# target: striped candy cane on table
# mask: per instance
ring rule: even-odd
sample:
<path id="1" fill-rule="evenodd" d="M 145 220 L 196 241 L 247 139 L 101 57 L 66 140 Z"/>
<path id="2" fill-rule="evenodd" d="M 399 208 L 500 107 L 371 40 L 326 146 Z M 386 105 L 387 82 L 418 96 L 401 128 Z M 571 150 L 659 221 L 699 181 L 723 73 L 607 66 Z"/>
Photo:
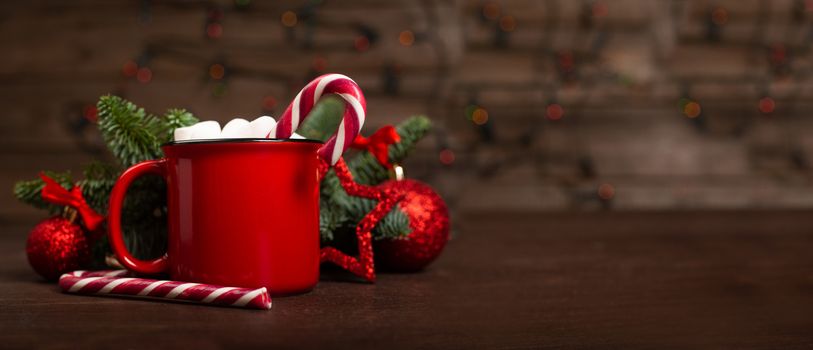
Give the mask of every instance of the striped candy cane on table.
<path id="1" fill-rule="evenodd" d="M 340 97 L 345 101 L 346 107 L 342 120 L 335 135 L 331 137 L 319 151 L 321 158 L 333 165 L 338 161 L 345 149 L 349 147 L 359 133 L 364 123 L 366 114 L 366 101 L 360 88 L 353 80 L 346 76 L 339 74 L 326 74 L 315 79 L 306 85 L 297 95 L 281 116 L 276 128 L 275 135 L 270 134 L 266 137 L 289 138 L 305 119 L 319 100 L 326 94 L 334 94 Z"/>
<path id="2" fill-rule="evenodd" d="M 253 289 L 249 288 L 224 287 L 204 284 L 162 280 L 156 280 L 130 277 L 126 277 L 129 273 L 125 270 L 99 271 L 80 271 L 63 274 L 59 280 L 59 285 L 63 292 L 90 295 L 118 295 L 175 300 L 186 301 L 205 304 L 260 309 L 270 309 L 272 304 L 266 288 Z"/>

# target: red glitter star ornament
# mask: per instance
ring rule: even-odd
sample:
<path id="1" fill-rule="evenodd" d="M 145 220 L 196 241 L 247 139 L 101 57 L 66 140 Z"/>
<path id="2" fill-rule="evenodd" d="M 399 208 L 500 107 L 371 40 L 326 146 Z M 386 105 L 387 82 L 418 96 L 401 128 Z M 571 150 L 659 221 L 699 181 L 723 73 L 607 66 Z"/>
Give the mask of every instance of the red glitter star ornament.
<path id="1" fill-rule="evenodd" d="M 345 254 L 333 247 L 325 247 L 321 249 L 320 256 L 321 262 L 331 262 L 352 273 L 370 282 L 374 282 L 376 277 L 374 267 L 371 231 L 376 225 L 396 204 L 403 196 L 403 192 L 397 192 L 389 188 L 362 185 L 354 181 L 353 177 L 342 157 L 333 168 L 342 186 L 348 195 L 376 200 L 380 202 L 359 223 L 356 228 L 359 256 L 353 257 Z M 319 170 L 320 178 L 324 177 L 329 168 L 328 163 L 322 162 Z"/>

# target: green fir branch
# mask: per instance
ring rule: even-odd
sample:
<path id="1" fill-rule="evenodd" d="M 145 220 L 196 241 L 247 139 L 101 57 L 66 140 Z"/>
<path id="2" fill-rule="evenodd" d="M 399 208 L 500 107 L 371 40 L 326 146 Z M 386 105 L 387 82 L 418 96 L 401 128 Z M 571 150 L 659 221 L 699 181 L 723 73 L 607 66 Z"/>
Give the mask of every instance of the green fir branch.
<path id="1" fill-rule="evenodd" d="M 200 121 L 191 113 L 183 109 L 169 109 L 166 113 L 162 121 L 161 129 L 156 131 L 155 134 L 158 138 L 159 142 L 163 143 L 173 141 L 175 129 L 192 125 Z"/>
<path id="2" fill-rule="evenodd" d="M 409 219 L 403 211 L 396 205 L 392 210 L 379 221 L 373 230 L 372 234 L 375 239 L 395 238 L 405 236 L 412 232 L 409 223 Z M 379 202 L 374 200 L 357 197 L 349 197 L 348 219 L 352 222 L 360 222 L 368 213 L 372 211 Z"/>
<path id="3" fill-rule="evenodd" d="M 120 172 L 119 168 L 111 164 L 99 162 L 92 162 L 85 167 L 84 172 L 84 179 L 78 182 L 82 189 L 83 194 L 87 202 L 94 210 L 103 215 L 107 213 L 109 197 L 113 187 L 118 177 Z"/>
<path id="4" fill-rule="evenodd" d="M 320 234 L 323 241 L 332 241 L 335 237 L 334 233 L 342 227 L 343 223 L 348 222 L 344 211 L 336 204 L 322 199 L 320 202 Z"/>
<path id="5" fill-rule="evenodd" d="M 141 108 L 117 96 L 108 95 L 100 98 L 97 105 L 98 113 L 98 126 L 109 149 L 123 167 L 128 167 L 139 162 L 160 157 L 160 143 L 155 133 L 160 127 L 160 122 L 154 115 L 149 115 Z"/>
<path id="6" fill-rule="evenodd" d="M 338 213 L 329 212 L 320 214 L 320 226 L 323 230 L 322 237 L 327 240 L 336 239 L 335 235 L 331 235 L 324 231 L 331 229 L 335 230 L 354 225 L 373 209 L 377 202 L 367 199 L 348 196 L 340 184 L 335 172 L 331 171 L 326 174 L 321 186 L 322 200 L 322 211 L 338 211 Z M 408 119 L 396 126 L 396 130 L 401 138 L 400 142 L 390 146 L 388 152 L 390 163 L 397 164 L 403 162 L 416 145 L 431 129 L 431 122 L 427 117 L 417 116 Z M 356 181 L 363 184 L 376 185 L 389 179 L 389 170 L 379 164 L 373 155 L 368 152 L 361 152 L 348 161 L 348 166 Z M 373 230 L 372 234 L 375 239 L 392 238 L 408 235 L 411 231 L 408 218 L 399 208 L 395 208 L 382 219 Z M 323 203 L 333 203 L 332 207 Z"/>
<path id="7" fill-rule="evenodd" d="M 41 192 L 45 184 L 42 179 L 38 178 L 32 180 L 20 181 L 15 184 L 13 192 L 16 198 L 22 202 L 39 209 L 45 209 L 51 214 L 59 213 L 63 210 L 63 206 L 57 205 L 47 202 L 42 199 Z M 64 172 L 60 173 L 49 171 L 45 171 L 46 175 L 52 178 L 59 184 L 68 189 L 73 187 L 73 180 L 70 172 Z"/>
<path id="8" fill-rule="evenodd" d="M 406 158 L 414 149 L 418 141 L 422 139 L 431 129 L 431 121 L 424 116 L 414 116 L 397 125 L 396 130 L 401 140 L 397 143 L 393 144 L 388 147 L 388 159 L 391 164 L 401 164 Z M 383 167 L 371 153 L 367 152 L 360 152 L 357 156 L 353 158 L 348 162 L 348 166 L 353 174 L 356 181 L 363 184 L 371 185 L 380 183 L 390 178 L 389 169 Z"/>
<path id="9" fill-rule="evenodd" d="M 341 121 L 341 118 L 344 112 L 344 102 L 339 98 L 332 95 L 328 95 L 321 99 L 314 107 L 296 131 L 299 134 L 309 139 L 319 140 L 325 142 L 335 133 Z"/>

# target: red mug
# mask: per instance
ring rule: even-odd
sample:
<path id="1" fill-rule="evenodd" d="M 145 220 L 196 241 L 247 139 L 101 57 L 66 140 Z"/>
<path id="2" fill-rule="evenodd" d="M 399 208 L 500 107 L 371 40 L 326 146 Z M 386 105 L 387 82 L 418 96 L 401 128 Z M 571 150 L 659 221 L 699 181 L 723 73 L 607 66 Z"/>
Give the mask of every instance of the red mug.
<path id="1" fill-rule="evenodd" d="M 296 139 L 226 139 L 172 142 L 162 146 L 165 155 L 163 159 L 146 161 L 135 165 L 125 171 L 115 185 L 111 194 L 109 216 L 109 235 L 112 247 L 120 262 L 128 269 L 145 274 L 167 273 L 174 280 L 240 287 L 266 287 L 274 295 L 296 294 L 311 290 L 319 280 L 319 188 L 318 169 L 320 162 L 317 152 L 323 143 L 317 141 Z M 138 260 L 127 251 L 121 234 L 121 210 L 127 188 L 136 178 L 146 174 L 158 174 L 166 179 L 168 196 L 168 253 L 151 261 Z"/>

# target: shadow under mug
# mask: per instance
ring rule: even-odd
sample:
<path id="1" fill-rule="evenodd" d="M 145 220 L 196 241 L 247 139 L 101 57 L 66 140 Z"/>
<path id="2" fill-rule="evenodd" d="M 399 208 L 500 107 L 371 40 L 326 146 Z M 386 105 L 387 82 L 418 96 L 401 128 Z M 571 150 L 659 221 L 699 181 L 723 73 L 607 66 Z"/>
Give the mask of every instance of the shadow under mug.
<path id="1" fill-rule="evenodd" d="M 122 173 L 111 193 L 109 215 L 109 238 L 117 258 L 127 269 L 144 274 L 167 273 L 174 280 L 240 287 L 266 287 L 273 296 L 308 292 L 317 284 L 319 277 L 319 188 L 317 151 L 323 144 L 318 141 L 295 139 L 228 139 L 172 142 L 162 146 L 165 158 L 138 163 Z M 129 253 L 122 238 L 121 211 L 127 189 L 135 179 L 146 174 L 155 174 L 163 177 L 167 183 L 168 251 L 163 257 L 147 261 L 137 259 Z"/>

